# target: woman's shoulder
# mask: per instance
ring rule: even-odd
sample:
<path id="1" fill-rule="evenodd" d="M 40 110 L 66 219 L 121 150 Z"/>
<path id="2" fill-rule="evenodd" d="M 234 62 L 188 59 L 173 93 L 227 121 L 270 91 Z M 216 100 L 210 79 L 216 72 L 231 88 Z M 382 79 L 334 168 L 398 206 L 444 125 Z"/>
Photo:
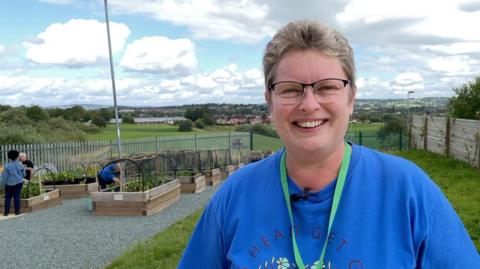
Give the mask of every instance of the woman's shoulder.
<path id="1" fill-rule="evenodd" d="M 365 147 L 357 146 L 357 150 L 360 155 L 356 169 L 356 175 L 362 177 L 376 184 L 382 184 L 386 188 L 409 190 L 415 192 L 423 192 L 427 190 L 437 192 L 437 187 L 426 172 L 415 163 L 402 157 L 387 153 L 381 152 Z"/>
<path id="2" fill-rule="evenodd" d="M 402 157 L 394 155 L 390 153 L 381 152 L 377 150 L 362 146 L 358 145 L 354 145 L 353 151 L 357 150 L 358 159 L 365 165 L 386 169 L 389 171 L 407 171 L 411 172 L 415 171 L 419 172 L 423 170 L 418 167 L 415 163 Z"/>

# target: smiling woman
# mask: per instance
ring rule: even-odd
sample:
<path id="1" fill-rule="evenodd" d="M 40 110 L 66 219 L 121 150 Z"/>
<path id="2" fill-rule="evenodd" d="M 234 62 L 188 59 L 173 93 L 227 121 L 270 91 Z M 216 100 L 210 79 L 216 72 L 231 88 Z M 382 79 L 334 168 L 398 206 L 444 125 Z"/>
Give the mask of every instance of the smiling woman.
<path id="1" fill-rule="evenodd" d="M 342 34 L 315 21 L 294 21 L 282 28 L 267 45 L 263 60 L 265 80 L 265 97 L 271 116 L 285 149 L 261 161 L 248 165 L 234 173 L 222 186 L 205 210 L 182 257 L 178 268 L 194 268 L 201 264 L 203 268 L 258 268 L 263 267 L 288 268 L 404 268 L 480 268 L 480 257 L 459 218 L 443 194 L 421 169 L 409 161 L 344 141 L 349 119 L 353 111 L 356 92 L 355 71 L 352 49 Z"/>

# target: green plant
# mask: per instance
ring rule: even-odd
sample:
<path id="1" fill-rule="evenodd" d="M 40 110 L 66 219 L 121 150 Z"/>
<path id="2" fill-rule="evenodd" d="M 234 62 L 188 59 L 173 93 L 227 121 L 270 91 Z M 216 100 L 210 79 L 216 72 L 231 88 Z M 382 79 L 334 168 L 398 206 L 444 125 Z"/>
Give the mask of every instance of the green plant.
<path id="1" fill-rule="evenodd" d="M 39 184 L 34 182 L 29 182 L 31 183 L 24 184 L 21 191 L 21 199 L 26 199 L 40 195 L 40 186 Z"/>
<path id="2" fill-rule="evenodd" d="M 189 120 L 185 121 L 182 121 L 179 126 L 179 129 L 177 129 L 181 132 L 187 132 L 192 131 L 193 127 L 193 125 L 191 121 Z"/>

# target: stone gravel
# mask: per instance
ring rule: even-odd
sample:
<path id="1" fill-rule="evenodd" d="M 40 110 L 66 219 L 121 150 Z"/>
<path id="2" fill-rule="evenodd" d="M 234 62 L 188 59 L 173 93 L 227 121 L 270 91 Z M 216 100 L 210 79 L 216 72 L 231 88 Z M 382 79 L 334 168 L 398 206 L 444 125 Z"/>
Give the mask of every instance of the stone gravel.
<path id="1" fill-rule="evenodd" d="M 178 202 L 154 215 L 141 217 L 117 217 L 93 216 L 88 209 L 89 198 L 66 200 L 59 206 L 0 221 L 0 268 L 10 269 L 17 268 L 34 268 L 38 269 L 47 268 L 81 268 L 103 268 L 119 256 L 133 244 L 150 238 L 176 222 L 191 214 L 206 204 L 218 187 L 208 187 L 204 192 L 197 194 L 182 194 Z"/>

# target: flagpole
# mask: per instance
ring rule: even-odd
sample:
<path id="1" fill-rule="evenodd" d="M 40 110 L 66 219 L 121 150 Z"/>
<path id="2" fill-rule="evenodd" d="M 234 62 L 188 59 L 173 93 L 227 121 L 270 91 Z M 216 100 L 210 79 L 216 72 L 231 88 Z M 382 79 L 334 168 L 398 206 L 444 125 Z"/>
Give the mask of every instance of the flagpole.
<path id="1" fill-rule="evenodd" d="M 121 158 L 122 154 L 122 149 L 121 145 L 120 136 L 119 119 L 117 103 L 115 82 L 114 69 L 112 55 L 111 43 L 110 32 L 109 24 L 108 9 L 108 5 L 107 0 L 104 0 L 105 12 L 106 21 L 107 33 L 108 40 L 109 56 L 110 65 L 111 77 L 113 94 L 114 106 L 115 115 L 116 131 L 117 143 L 118 153 L 118 157 Z"/>

